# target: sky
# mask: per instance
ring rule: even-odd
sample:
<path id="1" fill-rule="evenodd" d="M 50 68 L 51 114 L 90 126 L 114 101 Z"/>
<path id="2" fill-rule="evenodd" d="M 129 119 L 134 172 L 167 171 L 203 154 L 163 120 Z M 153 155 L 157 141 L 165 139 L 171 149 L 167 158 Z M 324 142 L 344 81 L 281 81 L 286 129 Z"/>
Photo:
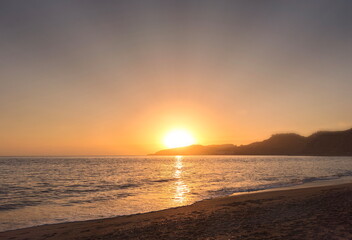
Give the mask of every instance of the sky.
<path id="1" fill-rule="evenodd" d="M 344 130 L 352 127 L 352 13 L 352 2 L 347 0 L 251 1 L 203 1 L 163 0 L 157 1 L 135 0 L 121 1 L 9 1 L 0 2 L 0 155 L 99 155 L 122 154 L 148 154 L 164 148 L 162 140 L 167 132 L 176 128 L 187 129 L 202 145 L 231 143 L 239 145 L 268 138 L 272 133 L 291 132 L 308 135 L 318 130 Z"/>

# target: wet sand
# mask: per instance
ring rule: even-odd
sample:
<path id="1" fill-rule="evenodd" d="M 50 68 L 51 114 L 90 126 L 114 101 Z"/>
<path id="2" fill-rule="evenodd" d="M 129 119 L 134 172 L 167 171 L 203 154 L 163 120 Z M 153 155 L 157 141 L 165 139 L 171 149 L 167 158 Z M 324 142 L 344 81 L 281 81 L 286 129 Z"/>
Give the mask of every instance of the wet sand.
<path id="1" fill-rule="evenodd" d="M 317 240 L 322 239 L 352 239 L 352 183 L 338 185 L 282 190 L 276 190 L 249 194 L 245 194 L 209 200 L 204 200 L 188 206 L 147 213 L 97 220 L 47 225 L 4 232 L 0 233 L 0 239 L 58 239 L 62 240 L 77 239 L 159 239 L 249 239 L 253 240 L 260 239 L 313 239 Z"/>

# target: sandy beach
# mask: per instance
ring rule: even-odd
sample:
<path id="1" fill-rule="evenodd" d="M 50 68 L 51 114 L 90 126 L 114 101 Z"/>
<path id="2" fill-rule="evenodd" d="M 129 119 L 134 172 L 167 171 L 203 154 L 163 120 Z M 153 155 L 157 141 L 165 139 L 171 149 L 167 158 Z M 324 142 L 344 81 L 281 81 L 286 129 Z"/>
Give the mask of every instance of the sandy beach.
<path id="1" fill-rule="evenodd" d="M 352 239 L 352 183 L 336 185 L 271 191 L 239 195 L 200 201 L 192 205 L 143 214 L 139 214 L 98 220 L 47 225 L 10 231 L 0 233 L 0 239 L 58 239 L 62 240 L 75 239 L 200 239 L 327 239 Z"/>

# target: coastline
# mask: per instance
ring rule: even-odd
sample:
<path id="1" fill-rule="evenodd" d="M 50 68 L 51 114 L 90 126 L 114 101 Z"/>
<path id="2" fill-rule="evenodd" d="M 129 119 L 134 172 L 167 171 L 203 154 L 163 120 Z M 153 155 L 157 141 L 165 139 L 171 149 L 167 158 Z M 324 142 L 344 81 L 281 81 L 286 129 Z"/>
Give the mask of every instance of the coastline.
<path id="1" fill-rule="evenodd" d="M 301 239 L 352 239 L 352 183 L 351 178 L 344 178 L 336 180 L 328 181 L 321 181 L 289 187 L 269 189 L 255 192 L 233 194 L 229 196 L 200 201 L 190 205 L 146 213 L 114 217 L 112 218 L 44 225 L 2 232 L 0 234 L 1 239 Z"/>

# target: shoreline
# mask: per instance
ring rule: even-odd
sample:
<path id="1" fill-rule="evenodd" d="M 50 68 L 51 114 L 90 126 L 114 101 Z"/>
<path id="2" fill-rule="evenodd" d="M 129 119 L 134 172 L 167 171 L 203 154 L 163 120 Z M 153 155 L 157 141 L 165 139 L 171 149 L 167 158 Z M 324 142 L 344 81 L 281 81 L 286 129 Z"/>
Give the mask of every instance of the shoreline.
<path id="1" fill-rule="evenodd" d="M 109 218 L 53 224 L 49 224 L 0 232 L 0 239 L 121 239 L 156 239 L 162 232 L 163 239 L 203 239 L 209 237 L 213 239 L 226 239 L 238 236 L 245 240 L 247 236 L 253 239 L 263 239 L 262 234 L 258 235 L 257 230 L 250 229 L 250 224 L 242 228 L 240 223 L 257 220 L 254 226 L 267 224 L 265 219 L 271 217 L 273 222 L 279 221 L 285 215 L 295 214 L 290 207 L 295 206 L 302 210 L 308 206 L 309 210 L 315 209 L 315 214 L 295 219 L 295 226 L 308 226 L 314 223 L 311 218 L 308 222 L 307 217 L 324 215 L 333 207 L 338 213 L 340 219 L 345 219 L 340 224 L 339 232 L 335 229 L 329 229 L 330 234 L 343 236 L 335 239 L 352 239 L 352 230 L 347 229 L 352 223 L 352 180 L 348 177 L 338 179 L 313 182 L 289 187 L 275 188 L 258 191 L 236 193 L 228 196 L 204 200 L 189 205 L 152 212 L 120 216 Z M 327 227 L 339 221 L 335 214 L 327 214 L 326 219 L 330 219 L 319 227 L 315 226 L 302 232 L 318 239 L 315 235 L 325 231 L 319 228 Z M 274 212 L 279 211 L 280 214 L 270 214 L 260 221 L 263 211 L 267 213 L 268 209 Z M 201 222 L 209 225 L 210 229 L 203 229 Z M 271 235 L 274 237 L 269 239 L 277 239 L 271 231 L 263 235 Z M 287 225 L 293 221 L 285 218 Z M 323 203 L 321 198 L 325 198 L 328 203 Z M 191 236 L 193 232 L 198 232 L 197 236 Z M 253 238 L 255 232 L 260 238 Z M 321 207 L 317 210 L 314 203 Z M 338 195 L 344 196 L 345 201 L 340 197 Z M 302 225 L 297 222 L 307 222 Z M 280 235 L 286 231 L 279 231 Z M 237 225 L 231 223 L 238 221 Z M 288 234 L 285 239 L 290 239 Z M 204 237 L 199 238 L 199 234 Z"/>
<path id="2" fill-rule="evenodd" d="M 284 186 L 274 187 L 261 190 L 250 191 L 244 192 L 239 192 L 228 195 L 230 196 L 236 196 L 244 194 L 254 194 L 264 192 L 280 191 L 300 189 L 309 188 L 330 186 L 347 184 L 351 183 L 352 185 L 352 176 L 344 176 L 342 177 L 326 179 L 320 179 L 303 183 L 295 184 Z"/>

